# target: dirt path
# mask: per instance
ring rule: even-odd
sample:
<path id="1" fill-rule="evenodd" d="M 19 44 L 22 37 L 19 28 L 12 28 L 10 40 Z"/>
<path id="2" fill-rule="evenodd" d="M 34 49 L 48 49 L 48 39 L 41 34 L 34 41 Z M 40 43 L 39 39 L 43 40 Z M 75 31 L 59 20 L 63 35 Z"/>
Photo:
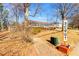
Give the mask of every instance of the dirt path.
<path id="1" fill-rule="evenodd" d="M 15 37 L 15 40 L 5 40 L 7 38 L 4 38 L 5 37 L 7 36 L 7 32 L 6 34 L 4 33 L 5 34 L 0 33 L 0 37 L 2 37 L 0 39 L 3 38 L 5 39 L 3 40 L 5 41 L 1 41 L 0 44 L 0 55 L 4 56 L 2 55 L 6 56 L 10 55 L 11 56 L 16 56 L 14 55 L 19 56 L 63 56 L 64 54 L 59 51 L 54 47 L 56 46 L 54 46 L 48 42 L 46 41 L 49 40 L 51 36 L 58 37 L 60 41 L 61 40 L 62 42 L 62 32 L 52 31 L 45 31 L 43 32 L 42 32 L 38 34 L 33 36 L 34 44 L 28 45 L 27 47 L 27 43 L 23 43 L 21 39 L 20 41 L 17 37 L 17 40 Z M 69 39 L 68 42 L 71 43 L 73 42 L 75 44 L 78 40 L 78 33 L 77 33 L 74 31 L 69 31 L 68 34 L 69 37 L 67 38 Z M 79 53 L 79 46 L 78 48 L 79 44 L 77 44 L 70 55 L 79 55 L 78 51 Z M 16 34 L 15 36 L 17 36 Z M 72 36 L 73 35 L 75 36 Z"/>
<path id="2" fill-rule="evenodd" d="M 70 54 L 70 56 L 79 56 L 79 43 L 77 43 L 74 48 Z"/>
<path id="3" fill-rule="evenodd" d="M 79 44 L 79 43 L 77 44 L 75 44 L 79 41 L 78 36 L 79 38 L 79 30 L 69 30 L 67 36 L 68 34 L 68 41 L 67 42 L 71 45 L 72 49 L 71 53 L 69 54 L 72 55 L 78 55 L 79 57 L 79 46 L 78 48 Z M 46 31 L 41 33 L 40 33 L 37 35 L 36 36 L 45 41 L 47 40 L 51 40 L 50 39 L 51 36 L 56 37 L 58 37 L 60 42 L 60 44 L 63 40 L 61 39 L 63 39 L 63 35 L 62 32 L 50 31 Z"/>
<path id="4" fill-rule="evenodd" d="M 65 55 L 59 51 L 55 48 L 56 47 L 50 44 L 46 41 L 42 40 L 39 38 L 35 39 L 38 40 L 34 46 L 35 47 L 37 52 L 38 52 L 38 55 L 45 56 L 60 56 Z"/>
<path id="5" fill-rule="evenodd" d="M 0 43 L 0 55 L 3 56 L 60 56 L 65 55 L 60 52 L 61 51 L 56 50 L 56 48 L 52 45 L 50 44 L 46 41 L 40 38 L 35 37 L 33 38 L 34 40 L 34 44 L 30 44 L 26 45 L 28 44 L 21 41 L 23 40 L 18 39 L 12 40 L 5 40 L 5 38 L 3 42 L 2 40 Z M 3 38 L 4 36 L 8 36 L 7 35 L 7 33 L 2 33 L 4 34 L 1 34 L 1 37 L 3 35 L 3 37 L 0 38 Z M 5 34 L 6 34 L 6 35 L 5 35 Z"/>

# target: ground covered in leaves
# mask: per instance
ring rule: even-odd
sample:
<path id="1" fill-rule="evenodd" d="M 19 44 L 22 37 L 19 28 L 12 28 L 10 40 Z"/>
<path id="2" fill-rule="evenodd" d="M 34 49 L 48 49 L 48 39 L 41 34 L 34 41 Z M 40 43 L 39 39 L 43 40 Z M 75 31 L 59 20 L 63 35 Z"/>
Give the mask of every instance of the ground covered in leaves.
<path id="1" fill-rule="evenodd" d="M 16 33 L 16 35 L 12 34 L 8 31 L 2 32 L 0 32 L 0 55 L 3 56 L 61 56 L 65 55 L 65 54 L 57 50 L 54 45 L 53 45 L 46 40 L 50 40 L 51 35 L 53 37 L 57 37 L 59 40 L 61 44 L 63 41 L 63 32 L 61 31 L 51 30 L 47 30 L 45 31 L 44 31 L 32 36 L 33 42 L 31 43 L 26 42 L 19 37 L 18 35 L 20 35 L 21 37 L 22 33 Z M 79 48 L 76 48 L 79 46 L 77 46 L 79 42 L 79 38 L 78 40 L 79 34 L 79 30 L 68 30 L 68 39 L 67 43 L 69 43 L 73 49 L 70 54 L 71 55 L 79 55 L 78 52 L 79 52 Z M 10 36 L 15 36 L 13 38 Z"/>

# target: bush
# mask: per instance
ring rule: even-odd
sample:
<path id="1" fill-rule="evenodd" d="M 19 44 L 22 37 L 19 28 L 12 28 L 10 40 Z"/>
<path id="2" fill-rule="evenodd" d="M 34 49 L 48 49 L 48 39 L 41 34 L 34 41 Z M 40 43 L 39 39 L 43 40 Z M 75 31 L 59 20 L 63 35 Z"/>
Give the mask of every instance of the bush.
<path id="1" fill-rule="evenodd" d="M 35 34 L 36 34 L 42 31 L 42 28 L 38 27 L 34 27 L 33 29 L 32 27 L 32 33 Z"/>

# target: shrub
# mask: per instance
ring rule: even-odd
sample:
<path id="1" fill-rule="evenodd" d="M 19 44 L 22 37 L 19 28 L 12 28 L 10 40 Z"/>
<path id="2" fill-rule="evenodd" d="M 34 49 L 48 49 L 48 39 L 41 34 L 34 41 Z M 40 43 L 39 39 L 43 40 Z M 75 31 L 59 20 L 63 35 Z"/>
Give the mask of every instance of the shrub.
<path id="1" fill-rule="evenodd" d="M 35 34 L 36 34 L 42 31 L 42 28 L 38 27 L 34 28 L 36 27 L 32 28 L 32 33 Z"/>

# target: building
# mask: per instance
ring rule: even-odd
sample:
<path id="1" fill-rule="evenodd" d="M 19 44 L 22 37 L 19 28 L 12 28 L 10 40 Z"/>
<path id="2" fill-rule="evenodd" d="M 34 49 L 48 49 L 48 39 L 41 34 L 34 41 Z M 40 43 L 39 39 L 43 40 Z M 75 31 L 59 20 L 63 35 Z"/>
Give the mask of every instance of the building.
<path id="1" fill-rule="evenodd" d="M 62 28 L 62 24 L 60 23 L 58 23 L 54 24 L 54 23 L 42 22 L 38 21 L 30 20 L 30 26 L 35 27 L 44 27 L 48 28 L 49 27 Z"/>

